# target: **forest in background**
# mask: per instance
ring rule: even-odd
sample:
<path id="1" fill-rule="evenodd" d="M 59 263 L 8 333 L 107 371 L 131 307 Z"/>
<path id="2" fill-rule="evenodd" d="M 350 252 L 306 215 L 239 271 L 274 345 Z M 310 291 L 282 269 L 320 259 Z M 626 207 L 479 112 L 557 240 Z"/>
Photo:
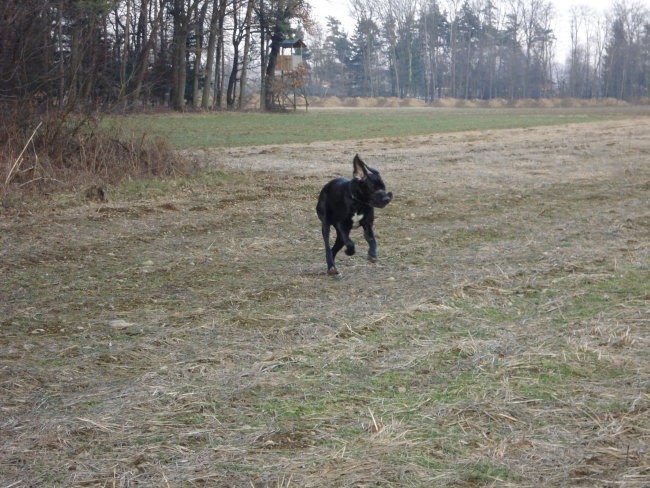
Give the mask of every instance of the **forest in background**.
<path id="1" fill-rule="evenodd" d="M 321 82 L 321 91 L 340 96 L 390 96 L 419 98 L 427 101 L 447 97 L 462 99 L 507 99 L 563 97 L 592 98 L 612 97 L 629 101 L 648 96 L 650 85 L 650 13 L 642 4 L 622 1 L 614 3 L 609 11 L 601 16 L 587 6 L 572 8 L 568 33 L 556 31 L 557 15 L 551 2 L 547 0 L 361 0 L 351 0 L 350 5 L 356 28 L 349 36 L 335 17 L 327 18 L 327 28 L 315 37 L 313 66 L 314 78 Z M 557 39 L 561 35 L 570 39 L 569 54 L 558 54 Z"/>
<path id="2" fill-rule="evenodd" d="M 0 14 L 0 104 L 15 103 L 54 110 L 137 109 L 165 105 L 173 109 L 242 109 L 250 97 L 260 95 L 260 109 L 277 109 L 276 91 L 287 88 L 276 79 L 276 63 L 282 40 L 303 37 L 308 47 L 305 57 L 309 69 L 300 75 L 308 95 L 325 96 L 418 98 L 427 101 L 447 97 L 466 99 L 569 97 L 595 98 L 610 97 L 631 101 L 650 95 L 650 13 L 642 3 L 619 1 L 602 17 L 585 7 L 572 11 L 569 54 L 566 59 L 557 59 L 556 14 L 549 0 L 349 0 L 355 28 L 347 34 L 338 18 L 314 19 L 308 0 L 6 0 Z"/>
<path id="3" fill-rule="evenodd" d="M 293 21 L 309 22 L 309 5 L 300 0 L 7 0 L 0 18 L 0 101 L 29 100 L 33 103 L 72 110 L 89 108 L 136 107 L 165 104 L 176 110 L 183 110 L 187 104 L 204 108 L 236 108 L 246 85 L 247 75 L 255 67 L 272 76 L 260 76 L 268 88 L 272 82 L 280 42 L 289 35 Z"/>

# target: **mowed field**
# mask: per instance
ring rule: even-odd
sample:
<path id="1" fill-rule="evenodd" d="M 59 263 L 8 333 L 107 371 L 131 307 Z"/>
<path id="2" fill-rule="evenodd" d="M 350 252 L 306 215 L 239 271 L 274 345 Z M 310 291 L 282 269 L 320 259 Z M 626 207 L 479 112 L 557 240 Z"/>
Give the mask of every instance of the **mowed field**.
<path id="1" fill-rule="evenodd" d="M 4 205 L 0 211 L 0 487 L 53 486 L 339 487 L 392 486 L 426 487 L 519 486 L 649 487 L 650 474 L 650 113 L 622 109 L 613 119 L 551 125 L 256 146 L 183 148 L 182 153 L 205 168 L 193 177 L 154 181 L 131 181 L 108 189 L 108 202 L 85 202 L 82 191 Z M 325 258 L 315 206 L 319 190 L 332 176 L 351 176 L 354 153 L 380 170 L 395 201 L 377 213 L 378 264 L 369 264 L 361 231 L 352 232 L 359 254 L 337 258 L 340 277 L 325 276 Z"/>

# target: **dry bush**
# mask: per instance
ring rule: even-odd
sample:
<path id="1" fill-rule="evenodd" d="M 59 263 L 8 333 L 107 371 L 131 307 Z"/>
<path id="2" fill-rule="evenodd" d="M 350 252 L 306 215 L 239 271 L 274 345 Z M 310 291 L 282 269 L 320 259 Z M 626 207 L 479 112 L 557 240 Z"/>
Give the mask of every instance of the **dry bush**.
<path id="1" fill-rule="evenodd" d="M 259 110 L 260 106 L 260 97 L 259 93 L 252 93 L 244 98 L 243 108 L 246 110 Z"/>
<path id="2" fill-rule="evenodd" d="M 458 108 L 476 108 L 479 104 L 474 100 L 462 99 L 458 99 L 455 106 Z"/>
<path id="3" fill-rule="evenodd" d="M 323 106 L 326 107 L 338 107 L 343 105 L 343 104 L 342 100 L 338 97 L 333 96 L 323 99 Z"/>
<path id="4" fill-rule="evenodd" d="M 541 99 L 536 100 L 535 105 L 536 107 L 541 108 L 552 108 L 556 105 L 553 99 L 545 99 L 543 98 Z"/>
<path id="5" fill-rule="evenodd" d="M 376 99 L 376 106 L 381 107 L 398 107 L 402 104 L 402 100 L 396 97 L 380 97 Z"/>
<path id="6" fill-rule="evenodd" d="M 67 189 L 89 184 L 113 184 L 127 177 L 136 178 L 175 175 L 190 169 L 189 163 L 180 159 L 163 140 L 151 140 L 144 135 L 137 139 L 129 139 L 100 126 L 100 119 L 93 116 L 58 112 L 40 113 L 30 107 L 10 106 L 5 105 L 0 108 L 2 115 L 0 129 L 0 190 L 4 193 L 11 191 L 47 191 Z"/>
<path id="7" fill-rule="evenodd" d="M 343 106 L 341 99 L 335 96 L 324 97 L 320 97 L 310 96 L 309 99 L 309 105 L 313 107 L 338 107 Z"/>
<path id="8" fill-rule="evenodd" d="M 524 98 L 526 99 L 516 99 L 511 101 L 509 105 L 512 107 L 517 108 L 521 108 L 534 107 L 536 102 L 535 101 L 535 100 L 528 98 Z"/>
<path id="9" fill-rule="evenodd" d="M 368 107 L 372 106 L 372 99 L 365 99 L 358 97 L 348 97 L 343 100 L 343 105 L 347 107 Z"/>
<path id="10" fill-rule="evenodd" d="M 321 97 L 310 96 L 308 97 L 309 103 L 309 105 L 313 107 L 323 107 L 324 105 L 324 99 Z"/>
<path id="11" fill-rule="evenodd" d="M 492 99 L 488 100 L 487 105 L 490 108 L 502 108 L 507 105 L 507 100 L 499 98 L 494 98 L 496 99 Z"/>
<path id="12" fill-rule="evenodd" d="M 341 98 L 333 97 L 309 97 L 310 107 L 327 107 L 331 108 L 344 107 L 418 107 L 429 106 L 443 108 L 568 108 L 593 107 L 618 107 L 629 106 L 628 102 L 612 98 L 581 99 L 568 97 L 562 98 L 542 98 L 536 99 L 530 98 L 510 100 L 499 98 L 485 100 L 481 99 L 461 99 L 448 97 L 440 98 L 428 103 L 420 99 L 411 98 L 385 97 L 368 98 L 364 97 L 351 97 Z M 650 98 L 637 100 L 636 105 L 650 105 Z"/>
<path id="13" fill-rule="evenodd" d="M 614 107 L 626 106 L 630 104 L 624 100 L 620 100 L 615 98 L 607 97 L 609 98 L 605 98 L 597 100 L 600 104 L 600 105 L 607 106 L 616 106 Z"/>
<path id="14" fill-rule="evenodd" d="M 425 106 L 425 102 L 423 100 L 412 98 L 407 98 L 405 99 L 401 99 L 399 105 L 403 107 L 416 107 Z"/>
<path id="15" fill-rule="evenodd" d="M 446 108 L 451 108 L 455 107 L 456 103 L 456 99 L 448 98 L 441 98 L 437 99 L 432 102 L 432 106 Z"/>

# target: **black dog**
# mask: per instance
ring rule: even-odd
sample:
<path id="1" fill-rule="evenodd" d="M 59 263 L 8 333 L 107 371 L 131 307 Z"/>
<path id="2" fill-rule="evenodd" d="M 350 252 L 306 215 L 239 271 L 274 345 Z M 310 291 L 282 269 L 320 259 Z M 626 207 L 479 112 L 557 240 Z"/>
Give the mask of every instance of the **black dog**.
<path id="1" fill-rule="evenodd" d="M 376 262 L 376 250 L 377 246 L 373 231 L 374 215 L 374 208 L 384 208 L 392 199 L 392 192 L 386 192 L 384 183 L 378 171 L 369 167 L 356 155 L 353 161 L 353 179 L 338 178 L 330 181 L 323 188 L 320 193 L 316 209 L 318 217 L 322 223 L 322 233 L 325 245 L 328 274 L 333 275 L 338 274 L 334 260 L 337 253 L 342 247 L 346 247 L 345 253 L 350 256 L 355 255 L 355 246 L 349 236 L 350 231 L 354 225 L 362 227 L 364 231 L 364 236 L 369 245 L 368 258 L 371 262 Z M 334 226 L 337 235 L 334 245 L 330 248 L 330 226 Z"/>

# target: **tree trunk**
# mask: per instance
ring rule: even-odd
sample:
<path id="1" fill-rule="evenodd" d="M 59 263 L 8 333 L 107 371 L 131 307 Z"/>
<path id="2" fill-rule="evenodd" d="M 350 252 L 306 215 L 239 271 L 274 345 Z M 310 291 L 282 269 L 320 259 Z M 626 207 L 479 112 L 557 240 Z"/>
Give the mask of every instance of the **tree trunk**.
<path id="1" fill-rule="evenodd" d="M 217 53 L 215 59 L 215 72 L 214 101 L 213 108 L 218 109 L 222 107 L 222 100 L 224 68 L 224 27 L 226 12 L 227 0 L 220 0 L 217 33 Z"/>
<path id="2" fill-rule="evenodd" d="M 63 12 L 64 0 L 60 0 L 58 9 L 57 22 L 58 54 L 59 58 L 58 63 L 59 71 L 58 104 L 59 107 L 63 107 L 66 95 L 66 80 L 65 65 L 63 57 L 64 56 L 63 41 L 63 32 L 62 28 L 63 22 Z"/>
<path id="3" fill-rule="evenodd" d="M 172 63 L 173 83 L 171 105 L 174 110 L 182 111 L 184 107 L 184 99 L 186 71 L 185 59 L 186 43 L 186 37 L 184 17 L 184 0 L 174 0 L 174 14 L 173 18 L 174 29 L 173 40 Z"/>
<path id="4" fill-rule="evenodd" d="M 146 26 L 142 33 L 144 37 L 145 41 L 141 50 L 139 58 L 137 62 L 136 80 L 136 84 L 131 97 L 133 101 L 140 99 L 141 92 L 148 66 L 148 60 L 149 54 L 153 49 L 158 34 L 158 30 L 162 20 L 165 10 L 161 8 L 156 13 L 151 28 L 150 34 L 147 37 Z M 142 0 L 143 9 L 149 0 Z"/>
<path id="5" fill-rule="evenodd" d="M 239 11 L 240 7 L 239 0 L 233 0 L 233 14 L 232 37 L 233 58 L 231 72 L 229 79 L 226 95 L 226 103 L 228 109 L 233 109 L 235 103 L 238 69 L 239 71 L 239 47 L 241 40 L 241 31 L 239 15 Z"/>
<path id="6" fill-rule="evenodd" d="M 215 0 L 213 2 L 213 9 L 210 24 L 209 38 L 208 42 L 206 59 L 205 78 L 202 93 L 201 105 L 204 110 L 208 110 L 211 106 L 210 101 L 210 88 L 213 77 L 213 67 L 218 67 L 218 62 L 215 58 L 215 53 L 218 35 L 219 19 L 219 15 L 221 11 L 219 7 L 219 3 L 225 3 L 225 1 Z M 219 71 L 216 68 L 214 72 Z"/>
<path id="7" fill-rule="evenodd" d="M 243 101 L 245 93 L 245 87 L 247 78 L 248 62 L 250 49 L 251 29 L 252 12 L 253 10 L 254 0 L 248 0 L 245 22 L 245 28 L 244 49 L 240 79 L 240 84 L 238 104 L 238 109 L 242 111 L 243 105 Z"/>
<path id="8" fill-rule="evenodd" d="M 124 39 L 122 47 L 120 70 L 120 89 L 118 97 L 120 101 L 124 98 L 127 88 L 128 81 L 127 76 L 127 67 L 129 59 L 130 41 L 131 8 L 131 0 L 126 0 L 126 18 L 124 28 Z M 117 19 L 117 12 L 116 17 Z"/>
<path id="9" fill-rule="evenodd" d="M 185 91 L 187 80 L 187 74 L 186 70 L 187 62 L 187 38 L 191 21 L 198 6 L 199 0 L 195 0 L 185 9 L 185 0 L 174 0 L 174 32 L 173 41 L 172 68 L 173 78 L 172 109 L 180 111 L 184 110 L 185 96 Z"/>
<path id="10" fill-rule="evenodd" d="M 279 53 L 282 39 L 281 34 L 276 32 L 271 36 L 271 46 L 266 70 L 264 80 L 264 109 L 267 111 L 271 111 L 275 109 L 273 98 L 274 91 L 273 87 L 275 80 L 275 71 L 277 63 L 277 57 Z"/>
<path id="11" fill-rule="evenodd" d="M 268 25 L 264 11 L 264 0 L 259 0 L 260 3 L 259 8 L 260 42 L 261 83 L 260 84 L 260 110 L 266 110 L 266 80 L 267 58 L 266 54 L 268 46 L 267 45 L 266 33 L 268 28 Z"/>
<path id="12" fill-rule="evenodd" d="M 208 2 L 205 1 L 201 10 L 197 24 L 197 42 L 195 55 L 192 94 L 193 105 L 196 109 L 200 107 L 199 96 L 199 86 L 201 71 L 201 63 L 203 50 L 204 36 L 204 32 L 203 28 L 207 12 Z M 207 79 L 205 79 L 204 83 L 207 83 Z"/>

